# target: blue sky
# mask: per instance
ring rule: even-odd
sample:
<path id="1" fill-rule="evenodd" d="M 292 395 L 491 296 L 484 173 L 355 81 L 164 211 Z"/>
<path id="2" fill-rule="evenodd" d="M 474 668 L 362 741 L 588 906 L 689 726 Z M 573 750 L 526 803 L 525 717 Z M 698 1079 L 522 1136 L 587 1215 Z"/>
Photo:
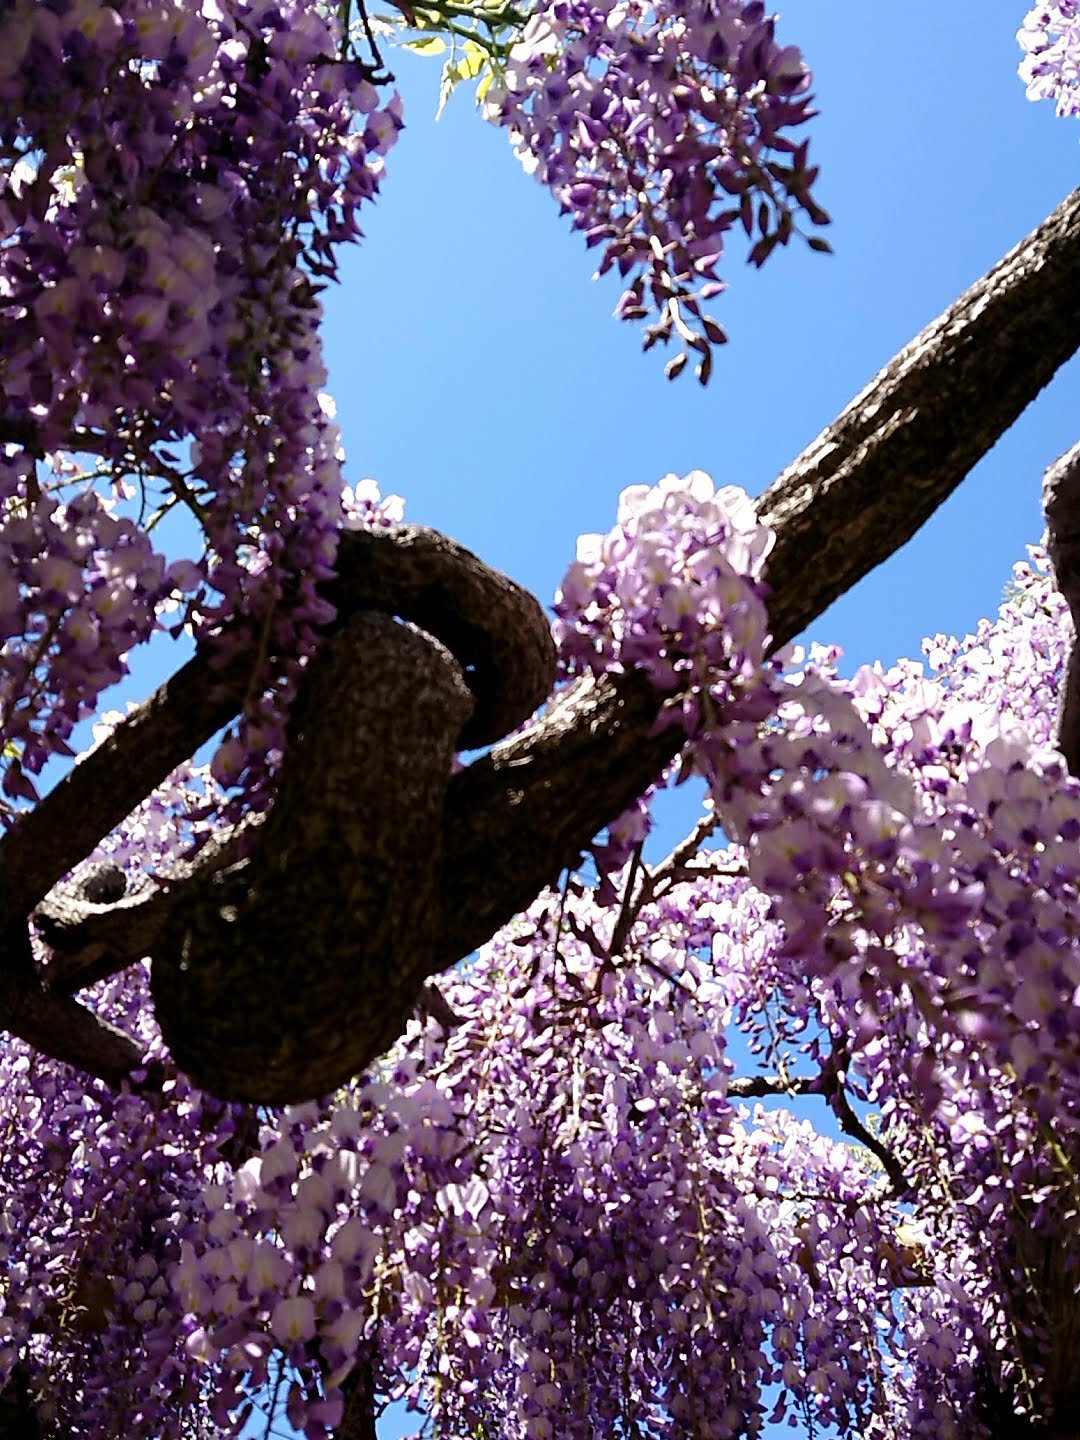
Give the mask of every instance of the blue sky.
<path id="1" fill-rule="evenodd" d="M 912 0 L 892 5 L 834 0 L 789 0 L 782 8 L 781 40 L 800 44 L 814 70 L 821 115 L 813 122 L 811 151 L 822 168 L 816 196 L 833 215 L 831 259 L 796 246 L 752 272 L 734 249 L 724 272 L 732 287 L 715 307 L 731 338 L 705 391 L 689 375 L 670 385 L 632 327 L 609 318 L 618 287 L 590 281 L 592 259 L 546 192 L 519 169 L 504 135 L 481 122 L 464 89 L 434 123 L 439 62 L 394 55 L 408 127 L 389 157 L 382 199 L 368 218 L 366 243 L 346 259 L 343 287 L 327 296 L 329 363 L 353 480 L 369 474 L 407 499 L 407 516 L 451 533 L 550 601 L 580 531 L 609 528 L 621 488 L 696 467 L 757 494 L 902 345 L 1025 234 L 1077 183 L 1080 129 L 1027 100 L 1015 72 L 1023 4 L 992 0 Z M 1012 564 L 1041 533 L 1038 494 L 1044 465 L 1078 438 L 1080 365 L 1074 360 L 912 542 L 817 621 L 811 634 L 843 645 L 850 665 L 917 653 L 922 636 L 941 630 L 964 633 L 997 607 Z M 381 1427 L 386 1439 L 401 1432 L 395 1420 Z"/>
<path id="2" fill-rule="evenodd" d="M 782 10 L 781 37 L 801 44 L 815 71 L 821 115 L 812 124 L 811 152 L 823 169 L 816 192 L 833 216 L 831 258 L 795 245 L 754 272 L 734 249 L 724 271 L 731 290 L 714 305 L 731 338 L 705 391 L 690 374 L 666 383 L 656 354 L 642 355 L 636 328 L 610 318 L 618 286 L 590 280 L 593 259 L 545 190 L 520 170 L 503 133 L 480 120 L 464 88 L 434 123 L 439 61 L 393 56 L 405 103 L 407 128 L 390 154 L 382 198 L 368 216 L 366 241 L 346 259 L 344 287 L 327 295 L 329 366 L 353 478 L 368 474 L 407 498 L 407 517 L 445 529 L 549 600 L 582 530 L 609 528 L 620 488 L 695 466 L 756 493 L 830 420 L 892 354 L 1035 224 L 1076 184 L 1080 128 L 1027 101 L 1015 73 L 1022 6 L 997 0 L 913 0 L 890 6 L 835 0 L 791 0 Z M 924 633 L 965 629 L 996 606 L 1012 562 L 1041 531 L 1038 496 L 1042 467 L 1076 438 L 1078 368 L 1074 361 L 918 538 L 813 626 L 816 638 L 842 643 L 853 664 L 915 652 Z"/>

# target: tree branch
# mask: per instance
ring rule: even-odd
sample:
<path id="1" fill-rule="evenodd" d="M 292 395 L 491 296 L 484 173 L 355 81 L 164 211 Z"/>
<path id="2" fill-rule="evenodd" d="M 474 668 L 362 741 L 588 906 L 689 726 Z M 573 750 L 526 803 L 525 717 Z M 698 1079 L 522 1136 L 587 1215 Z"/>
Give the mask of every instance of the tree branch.
<path id="1" fill-rule="evenodd" d="M 728 1084 L 728 1094 L 736 1099 L 796 1096 L 822 1093 L 822 1076 L 789 1076 L 781 1074 L 758 1075 L 733 1077 Z"/>
<path id="2" fill-rule="evenodd" d="M 912 1188 L 900 1164 L 880 1139 L 865 1126 L 853 1109 L 838 1071 L 838 1057 L 834 1057 L 817 1076 L 790 1076 L 782 1073 L 735 1077 L 728 1082 L 728 1095 L 737 1099 L 818 1095 L 826 1098 L 845 1132 L 871 1152 L 881 1164 L 888 1178 L 893 1193 L 900 1201 L 909 1198 Z"/>
<path id="3" fill-rule="evenodd" d="M 778 534 L 768 568 L 770 616 L 776 645 L 790 639 L 918 529 L 1080 344 L 1080 189 L 899 354 L 761 497 L 759 512 Z M 678 727 L 652 734 L 658 698 L 642 675 L 587 680 L 558 696 L 540 719 L 452 778 L 446 797 L 441 932 L 434 956 L 417 957 L 406 978 L 418 993 L 424 979 L 473 950 L 573 862 L 597 831 L 641 794 L 680 747 Z M 0 843 L 0 872 L 8 916 L 28 913 L 150 790 L 236 713 L 249 679 L 243 661 L 216 671 L 205 654 L 197 656 L 93 752 Z M 367 534 L 343 536 L 335 598 L 343 621 L 354 608 L 386 608 L 396 542 Z M 420 591 L 394 610 L 429 627 L 461 655 L 454 639 L 435 627 L 453 608 L 453 598 L 427 572 L 418 547 L 412 572 Z M 469 680 L 486 673 L 481 656 Z"/>
<path id="4" fill-rule="evenodd" d="M 769 611 L 775 646 L 783 645 L 915 532 L 1080 345 L 1080 188 L 1051 216 L 911 342 L 763 494 L 759 511 L 778 534 L 768 565 Z M 628 675 L 587 682 L 562 699 L 531 730 L 504 743 L 454 779 L 448 802 L 448 884 L 470 895 L 470 904 L 444 916 L 444 963 L 458 959 L 529 903 L 605 824 L 635 800 L 679 749 L 678 727 L 652 735 L 657 702 L 640 676 Z"/>
<path id="5" fill-rule="evenodd" d="M 249 858 L 188 892 L 184 905 L 174 907 L 153 955 L 151 982 L 156 1018 L 175 1061 L 197 1085 L 222 1098 L 283 1105 L 331 1094 L 396 1041 L 416 1005 L 439 927 L 443 805 L 457 738 L 474 705 L 455 657 L 429 634 L 376 612 L 359 613 L 312 658 L 292 710 L 275 803 L 255 835 Z M 258 995 L 259 1015 L 251 1014 L 251 998 Z"/>
<path id="6" fill-rule="evenodd" d="M 485 565 L 457 543 L 423 526 L 397 526 L 378 531 L 347 531 L 341 535 L 337 579 L 326 588 L 326 597 L 339 609 L 326 634 L 335 634 L 352 615 L 367 609 L 399 615 L 435 635 L 461 662 L 477 705 L 459 740 L 463 748 L 488 744 L 528 718 L 546 698 L 553 680 L 555 656 L 548 622 L 539 603 L 519 585 Z M 252 680 L 252 658 L 241 654 L 224 666 L 217 662 L 212 645 L 206 645 L 88 754 L 0 842 L 0 884 L 6 913 L 25 915 L 160 783 L 239 713 Z"/>
<path id="7" fill-rule="evenodd" d="M 912 1187 L 901 1165 L 889 1149 L 860 1120 L 854 1111 L 839 1076 L 834 1073 L 832 1077 L 824 1077 L 823 1093 L 827 1093 L 831 1105 L 845 1133 L 858 1141 L 878 1159 L 887 1175 L 895 1197 L 900 1200 L 910 1199 L 912 1192 Z"/>
<path id="8" fill-rule="evenodd" d="M 115 1086 L 143 1063 L 142 1049 L 130 1037 L 68 996 L 49 991 L 41 981 L 35 965 L 25 921 L 10 921 L 0 933 L 0 951 L 5 959 L 0 976 L 0 1025 L 52 1058 L 65 1061 Z"/>
<path id="9" fill-rule="evenodd" d="M 1047 548 L 1056 586 L 1068 605 L 1073 623 L 1059 703 L 1055 741 L 1065 758 L 1071 775 L 1080 774 L 1080 646 L 1076 643 L 1080 628 L 1080 443 L 1077 443 L 1048 466 L 1044 476 L 1042 500 L 1047 526 Z"/>
<path id="10" fill-rule="evenodd" d="M 865 575 L 908 541 L 1080 346 L 1080 188 L 901 351 L 761 496 L 758 513 L 778 534 L 768 565 L 770 623 L 776 645 L 785 644 Z"/>
<path id="11" fill-rule="evenodd" d="M 232 828 L 215 833 L 193 857 L 178 861 L 163 874 L 144 882 L 114 901 L 94 903 L 77 884 L 57 886 L 31 916 L 39 933 L 52 952 L 42 980 L 48 989 L 58 994 L 70 995 L 152 955 L 175 907 L 191 905 L 195 891 L 205 889 L 212 876 L 236 864 L 264 816 L 255 816 Z"/>

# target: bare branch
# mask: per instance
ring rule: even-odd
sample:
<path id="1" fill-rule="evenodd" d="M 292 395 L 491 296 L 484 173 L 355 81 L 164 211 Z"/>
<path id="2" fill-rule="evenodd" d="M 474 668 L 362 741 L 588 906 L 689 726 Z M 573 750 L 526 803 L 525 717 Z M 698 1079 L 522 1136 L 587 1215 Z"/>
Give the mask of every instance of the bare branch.
<path id="1" fill-rule="evenodd" d="M 530 902 L 568 866 L 574 867 L 597 830 L 622 811 L 648 787 L 679 748 L 682 736 L 673 727 L 653 736 L 650 731 L 659 704 L 651 683 L 641 674 L 581 682 L 559 696 L 536 725 L 504 741 L 453 778 L 447 794 L 443 893 L 449 903 L 443 913 L 436 963 L 442 969 L 471 952 Z M 453 898 L 468 895 L 467 905 Z"/>
<path id="2" fill-rule="evenodd" d="M 0 940 L 4 961 L 0 985 L 0 1027 L 16 1034 L 47 1056 L 67 1062 L 115 1086 L 143 1063 L 142 1049 L 124 1033 L 69 997 L 48 991 L 41 982 L 32 955 L 25 922 L 17 920 L 8 924 Z"/>
<path id="3" fill-rule="evenodd" d="M 788 642 L 841 595 L 912 537 L 1080 345 L 1080 188 L 902 350 L 761 496 L 758 514 L 777 531 L 777 543 L 768 563 L 771 626 L 776 645 Z"/>
<path id="4" fill-rule="evenodd" d="M 837 1070 L 837 1056 L 819 1074 L 811 1076 L 792 1076 L 782 1073 L 735 1077 L 728 1083 L 728 1095 L 737 1099 L 818 1095 L 826 1098 L 845 1132 L 871 1152 L 880 1162 L 886 1174 L 895 1197 L 902 1200 L 911 1196 L 911 1185 L 894 1155 L 862 1122 L 853 1109 Z"/>
<path id="5" fill-rule="evenodd" d="M 1055 740 L 1073 775 L 1080 773 L 1080 648 L 1076 638 L 1080 630 L 1080 442 L 1052 462 L 1045 472 L 1043 487 L 1043 505 L 1047 526 L 1047 547 L 1056 585 L 1068 605 L 1073 624 L 1058 715 Z"/>
<path id="6" fill-rule="evenodd" d="M 759 509 L 778 534 L 769 564 L 770 616 L 777 645 L 786 641 L 914 533 L 1080 344 L 1080 189 L 895 358 L 763 495 Z M 453 777 L 446 797 L 441 927 L 435 955 L 394 958 L 409 970 L 394 982 L 418 992 L 424 980 L 477 947 L 577 858 L 596 832 L 642 793 L 681 746 L 679 727 L 653 734 L 658 699 L 644 677 L 634 674 L 581 683 L 558 697 L 541 719 Z M 88 757 L 0 843 L 7 915 L 25 915 L 160 781 L 237 712 L 249 678 L 243 661 L 218 671 L 200 654 Z M 462 652 L 437 626 L 454 607 L 417 549 L 411 574 L 420 590 L 399 604 L 391 586 L 393 539 L 343 536 L 340 580 L 333 592 L 343 620 L 357 609 L 393 607 Z M 468 675 L 475 691 L 489 671 L 482 655 Z"/>
<path id="7" fill-rule="evenodd" d="M 822 1094 L 822 1079 L 821 1075 L 809 1076 L 791 1076 L 780 1074 L 761 1075 L 733 1077 L 728 1084 L 728 1095 L 738 1099 Z"/>
<path id="8" fill-rule="evenodd" d="M 727 852 L 715 852 L 699 853 L 703 843 L 721 827 L 721 819 L 715 811 L 710 810 L 701 816 L 693 828 L 649 874 L 649 898 L 657 898 L 681 883 L 698 880 L 705 875 L 733 877 L 746 875 L 745 861 L 741 859 L 733 861 L 727 857 Z"/>
<path id="9" fill-rule="evenodd" d="M 1039 227 L 917 337 L 763 495 L 761 513 L 778 533 L 767 573 L 772 589 L 769 606 L 776 646 L 787 642 L 830 603 L 901 545 L 951 492 L 1080 343 L 1080 188 Z M 524 906 L 576 856 L 598 829 L 640 795 L 680 747 L 678 728 L 651 734 L 657 702 L 641 677 L 632 675 L 587 682 L 557 702 L 537 726 L 503 744 L 454 779 L 449 797 L 447 846 L 449 893 L 470 894 L 470 904 L 444 917 L 446 964 L 465 954 Z"/>
<path id="10" fill-rule="evenodd" d="M 149 794 L 176 768 L 238 713 L 251 671 L 244 657 L 216 670 L 204 653 L 193 658 L 90 752 L 0 841 L 0 873 L 3 877 L 5 907 L 10 915 L 27 914 Z"/>
<path id="11" fill-rule="evenodd" d="M 128 891 L 122 898 L 106 903 L 95 903 L 73 886 L 57 886 L 32 915 L 35 927 L 53 951 L 43 977 L 47 989 L 59 994 L 72 994 L 152 955 L 175 907 L 192 905 L 196 891 L 203 889 L 213 875 L 238 863 L 242 849 L 265 816 L 250 816 L 243 824 L 217 833 L 191 858 L 177 861 L 168 871 Z"/>
<path id="12" fill-rule="evenodd" d="M 624 882 L 623 896 L 619 912 L 614 925 L 608 951 L 609 958 L 622 954 L 631 928 L 637 916 L 648 885 L 648 872 L 642 861 L 643 841 L 639 841 L 632 854 Z M 638 885 L 639 872 L 645 869 L 640 889 Z"/>
<path id="13" fill-rule="evenodd" d="M 354 613 L 369 609 L 403 616 L 440 639 L 460 660 L 477 705 L 459 740 L 466 748 L 491 742 L 528 718 L 547 696 L 554 677 L 554 651 L 548 622 L 538 602 L 519 585 L 480 562 L 463 547 L 423 526 L 399 526 L 380 531 L 343 532 L 338 557 L 338 577 L 326 590 L 339 612 L 327 633 L 335 633 Z M 6 912 L 26 914 L 161 782 L 238 714 L 251 681 L 251 657 L 240 655 L 223 667 L 204 647 L 81 761 L 0 842 L 0 868 Z"/>
<path id="14" fill-rule="evenodd" d="M 891 1184 L 894 1195 L 901 1200 L 909 1198 L 912 1192 L 912 1187 L 895 1156 L 859 1119 L 851 1105 L 842 1083 L 837 1076 L 825 1089 L 843 1130 L 873 1153 L 880 1162 Z"/>

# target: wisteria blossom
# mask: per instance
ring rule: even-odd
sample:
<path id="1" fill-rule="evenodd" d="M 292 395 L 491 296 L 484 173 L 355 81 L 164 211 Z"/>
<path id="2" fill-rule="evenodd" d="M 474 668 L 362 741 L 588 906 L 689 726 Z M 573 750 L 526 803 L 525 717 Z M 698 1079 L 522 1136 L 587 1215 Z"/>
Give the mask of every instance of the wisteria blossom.
<path id="1" fill-rule="evenodd" d="M 154 1018 L 145 962 L 93 983 L 85 1003 L 136 1046 L 140 1067 L 111 1087 L 10 1036 L 0 1051 L 0 1409 L 23 1399 L 41 1436 L 222 1440 L 286 1424 L 315 1440 L 399 1401 L 423 1434 L 462 1440 L 742 1440 L 774 1424 L 857 1440 L 1035 1440 L 1074 1429 L 1080 1078 L 1080 788 L 1053 743 L 1071 621 L 1038 548 L 1015 571 L 1007 602 L 972 635 L 928 638 L 922 658 L 845 674 L 835 649 L 772 650 L 767 562 L 775 539 L 742 489 L 695 471 L 625 488 L 611 531 L 583 537 L 554 603 L 561 683 L 640 671 L 680 749 L 675 763 L 594 844 L 600 872 L 572 867 L 439 984 L 392 1049 L 335 1094 L 286 1110 L 226 1104 L 195 1088 L 171 1061 Z M 403 503 L 368 479 L 347 486 L 320 352 L 320 289 L 358 228 L 402 123 L 366 12 L 348 36 L 352 7 L 279 0 L 10 0 L 0 6 L 0 725 L 4 824 L 17 826 L 36 801 L 35 779 L 154 632 L 192 630 L 218 660 L 253 655 L 248 708 L 207 765 L 182 765 L 103 842 L 94 856 L 135 897 L 237 816 L 271 803 L 290 698 L 325 620 L 338 531 L 397 523 Z M 486 105 L 627 288 L 619 312 L 695 353 L 704 379 L 720 329 L 706 314 L 728 231 L 742 224 L 757 262 L 794 233 L 797 213 L 820 225 L 806 143 L 790 133 L 810 118 L 810 70 L 754 0 L 696 0 L 687 7 L 557 0 L 518 16 Z M 1077 5 L 1034 7 L 1021 31 L 1028 93 L 1076 113 Z M 643 858 L 652 795 L 690 774 L 705 782 L 704 815 L 664 861 Z M 39 922 L 29 966 L 40 999 L 63 960 Z M 176 507 L 196 524 L 192 553 L 172 555 L 161 538 Z"/>
<path id="2" fill-rule="evenodd" d="M 1074 0 L 1057 0 L 1057 3 L 1037 4 L 1030 9 L 1018 34 L 1018 39 L 1025 54 L 1019 67 L 1030 99 L 1052 99 L 1060 116 L 1080 115 L 1080 10 Z"/>
<path id="3" fill-rule="evenodd" d="M 701 307 L 725 289 L 718 270 L 729 231 L 739 225 L 751 240 L 750 259 L 758 265 L 796 233 L 799 210 L 813 226 L 829 220 L 810 192 L 818 171 L 808 161 L 808 143 L 789 134 L 811 118 L 810 73 L 797 47 L 775 40 L 775 18 L 759 0 L 700 0 L 680 6 L 637 0 L 617 4 L 579 0 L 556 0 L 533 13 L 484 103 L 489 118 L 507 127 L 524 166 L 550 188 L 590 246 L 600 247 L 600 274 L 614 268 L 628 283 L 616 310 L 625 319 L 649 321 L 645 345 L 674 340 L 682 347 L 666 371 L 677 375 L 694 352 L 701 381 L 712 371 L 711 347 L 727 339 L 723 330 Z"/>
<path id="4" fill-rule="evenodd" d="M 217 773 L 256 799 L 273 763 L 297 661 L 310 652 L 327 609 L 315 587 L 332 572 L 342 488 L 339 438 L 324 401 L 317 280 L 334 274 L 337 248 L 359 236 L 357 212 L 377 191 L 384 158 L 402 123 L 396 98 L 381 96 L 361 62 L 340 59 L 341 39 L 332 16 L 300 1 L 235 0 L 201 5 L 17 0 L 0 15 L 0 306 L 4 316 L 0 380 L 0 544 L 6 557 L 0 615 L 5 678 L 0 704 L 6 794 L 14 802 L 34 798 L 33 775 L 66 741 L 104 687 L 126 672 L 126 653 L 166 622 L 158 612 L 170 597 L 184 601 L 186 619 L 223 649 L 284 657 L 284 666 L 255 668 L 242 746 L 224 751 Z M 198 524 L 204 550 L 169 566 L 154 545 L 156 519 L 178 506 Z"/>
<path id="5" fill-rule="evenodd" d="M 132 1416 L 166 1438 L 196 1421 L 228 1435 L 275 1406 L 309 1437 L 332 1435 L 355 1388 L 415 1407 L 441 1434 L 590 1435 L 634 1422 L 646 1437 L 752 1436 L 772 1418 L 839 1435 L 989 1437 L 1003 1412 L 1041 1417 L 1069 1362 L 1058 1341 L 1078 1288 L 1072 1233 L 1076 1026 L 1052 966 L 1006 942 L 1024 907 L 1066 916 L 1076 870 L 1048 864 L 1076 795 L 1046 746 L 1067 630 L 1040 551 L 1017 569 L 1011 599 L 975 636 L 928 640 L 925 659 L 839 678 L 835 651 L 767 663 L 759 575 L 769 542 L 745 496 L 698 473 L 629 491 L 611 536 L 584 538 L 557 602 L 566 664 L 620 665 L 625 642 L 668 691 L 677 665 L 699 689 L 698 704 L 673 708 L 730 843 L 646 868 L 632 894 L 629 868 L 606 895 L 576 876 L 539 900 L 443 985 L 451 1020 L 417 1020 L 386 1060 L 334 1098 L 274 1115 L 223 1106 L 176 1083 L 163 1098 L 77 1087 L 66 1070 L 14 1043 L 0 1060 L 11 1144 L 32 1115 L 18 1158 L 3 1168 L 9 1277 L 2 1363 L 63 1402 L 70 1433 L 105 1434 Z M 179 772 L 103 849 L 128 867 L 215 783 L 205 772 Z M 161 1054 L 138 971 L 100 991 L 101 1012 L 146 1038 L 148 1064 Z M 778 804 L 814 863 L 802 868 L 771 841 Z M 796 1112 L 807 1095 L 830 1107 L 840 1140 Z M 665 533 L 678 606 L 666 607 L 655 559 Z M 729 726 L 752 758 L 736 773 L 722 739 Z M 1008 967 L 1024 954 L 1036 989 L 1020 991 Z M 1023 770 L 987 762 L 1005 735 Z M 948 838 L 957 815 L 972 815 L 963 847 Z M 94 1385 L 122 1364 L 126 1384 Z M 380 505 L 368 483 L 353 504 Z M 1014 801 L 1010 775 L 1029 777 Z"/>

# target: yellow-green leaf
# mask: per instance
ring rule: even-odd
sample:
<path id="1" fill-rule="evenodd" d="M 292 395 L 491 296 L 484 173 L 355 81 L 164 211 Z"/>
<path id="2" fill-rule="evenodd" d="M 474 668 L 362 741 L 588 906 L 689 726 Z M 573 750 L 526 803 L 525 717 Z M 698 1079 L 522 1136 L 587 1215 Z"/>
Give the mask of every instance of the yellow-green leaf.
<path id="1" fill-rule="evenodd" d="M 444 64 L 440 85 L 440 98 L 438 112 L 440 116 L 454 89 L 464 80 L 472 80 L 488 72 L 488 84 L 490 84 L 490 69 L 488 53 L 482 46 L 468 39 L 456 52 L 455 57 Z"/>
<path id="2" fill-rule="evenodd" d="M 484 49 L 474 41 L 466 41 L 463 46 L 458 64 L 462 79 L 471 79 L 479 75 L 486 63 L 487 55 Z"/>
<path id="3" fill-rule="evenodd" d="M 440 36 L 430 36 L 422 39 L 412 40 L 404 42 L 402 47 L 418 54 L 434 56 L 443 53 L 447 48 L 446 42 Z"/>

